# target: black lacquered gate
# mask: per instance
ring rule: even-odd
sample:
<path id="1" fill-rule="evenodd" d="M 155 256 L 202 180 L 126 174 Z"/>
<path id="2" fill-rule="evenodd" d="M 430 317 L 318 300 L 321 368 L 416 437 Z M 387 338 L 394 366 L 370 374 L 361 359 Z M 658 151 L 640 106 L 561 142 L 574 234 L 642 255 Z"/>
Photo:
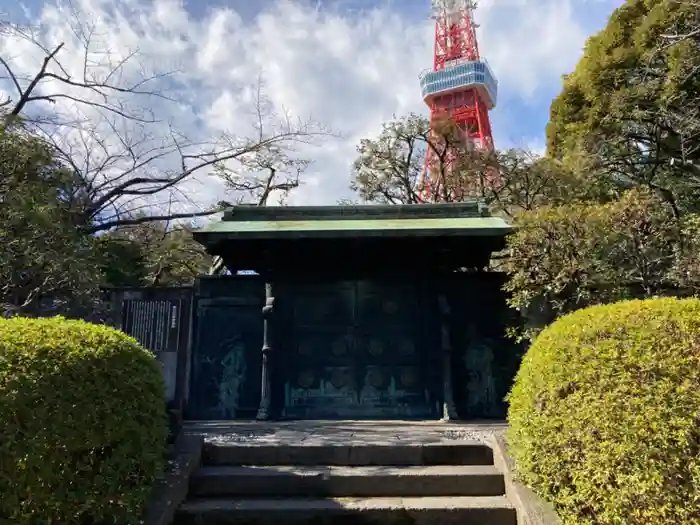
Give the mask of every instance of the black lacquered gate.
<path id="1" fill-rule="evenodd" d="M 291 337 L 281 342 L 281 351 L 287 355 L 285 370 L 285 416 L 304 418 L 437 418 L 439 402 L 436 395 L 439 378 L 431 376 L 437 368 L 434 361 L 440 352 L 428 352 L 421 313 L 423 307 L 419 287 L 411 284 L 368 281 L 345 281 L 332 283 L 306 283 L 285 291 L 292 307 L 288 309 Z"/>

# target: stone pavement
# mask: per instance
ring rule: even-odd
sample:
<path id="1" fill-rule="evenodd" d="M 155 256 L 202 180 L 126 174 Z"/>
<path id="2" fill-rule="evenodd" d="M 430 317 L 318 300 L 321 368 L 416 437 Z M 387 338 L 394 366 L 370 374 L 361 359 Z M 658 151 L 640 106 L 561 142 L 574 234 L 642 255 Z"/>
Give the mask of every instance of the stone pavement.
<path id="1" fill-rule="evenodd" d="M 504 431 L 508 425 L 503 421 L 457 422 L 423 421 L 306 421 L 284 421 L 268 422 L 246 421 L 213 421 L 185 423 L 185 432 L 203 434 L 207 443 L 244 443 L 248 446 L 253 445 L 352 445 L 356 444 L 397 445 L 417 445 L 433 443 L 449 444 L 464 441 L 484 441 L 490 436 Z"/>

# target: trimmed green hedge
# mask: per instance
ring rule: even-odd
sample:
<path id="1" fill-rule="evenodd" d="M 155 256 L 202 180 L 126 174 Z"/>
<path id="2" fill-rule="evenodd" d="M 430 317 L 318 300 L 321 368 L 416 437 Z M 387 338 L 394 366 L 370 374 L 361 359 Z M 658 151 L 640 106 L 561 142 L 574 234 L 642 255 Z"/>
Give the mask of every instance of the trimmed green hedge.
<path id="1" fill-rule="evenodd" d="M 510 403 L 508 441 L 521 479 L 554 504 L 565 522 L 571 524 L 622 525 L 700 524 L 700 300 L 664 298 L 623 302 L 584 309 L 563 317 L 548 327 L 536 338 L 524 359 L 508 399 Z"/>
<path id="2" fill-rule="evenodd" d="M 46 319 L 13 318 L 0 320 L 0 522 L 20 525 L 49 524 L 72 525 L 133 523 L 141 512 L 155 478 L 162 470 L 167 429 L 163 395 L 163 379 L 156 359 L 132 338 L 112 328 L 57 317 Z"/>

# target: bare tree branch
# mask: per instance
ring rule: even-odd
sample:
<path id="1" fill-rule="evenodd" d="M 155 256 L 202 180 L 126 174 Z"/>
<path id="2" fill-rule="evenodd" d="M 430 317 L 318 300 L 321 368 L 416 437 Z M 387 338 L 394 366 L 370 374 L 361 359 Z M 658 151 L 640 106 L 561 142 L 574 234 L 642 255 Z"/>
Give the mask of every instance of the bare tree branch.
<path id="1" fill-rule="evenodd" d="M 664 33 L 659 36 L 664 42 L 663 49 L 685 41 L 692 40 L 700 41 L 700 18 L 696 18 L 694 27 L 676 27 L 674 32 Z M 700 13 L 700 2 L 688 0 L 676 0 L 675 4 L 697 10 L 695 11 Z"/>
<path id="2" fill-rule="evenodd" d="M 330 132 L 313 122 L 301 120 L 284 111 L 276 112 L 264 93 L 262 74 L 253 90 L 252 132 L 247 137 L 223 132 L 217 137 L 188 138 L 172 125 L 166 126 L 152 108 L 154 100 L 169 103 L 174 101 L 157 89 L 164 79 L 176 81 L 175 72 L 145 72 L 138 50 L 130 50 L 118 57 L 101 41 L 96 26 L 82 19 L 80 10 L 69 2 L 66 9 L 73 38 L 65 43 L 49 44 L 32 28 L 4 27 L 6 31 L 32 44 L 43 55 L 33 72 L 19 69 L 20 62 L 4 55 L 0 63 L 10 77 L 15 92 L 4 105 L 4 126 L 14 125 L 19 116 L 22 124 L 52 145 L 60 161 L 76 174 L 74 186 L 67 194 L 66 201 L 73 210 L 76 224 L 84 233 L 93 234 L 124 225 L 134 225 L 152 221 L 204 217 L 221 211 L 217 201 L 249 202 L 264 205 L 275 195 L 282 199 L 302 183 L 301 176 L 311 162 L 297 155 L 299 146 L 315 145 Z M 212 176 L 218 177 L 223 183 L 222 194 L 196 203 L 191 186 Z M 81 71 L 72 71 L 65 59 L 75 57 L 74 45 L 80 47 Z M 163 209 L 163 196 L 167 196 L 167 209 Z"/>
<path id="3" fill-rule="evenodd" d="M 203 212 L 185 213 L 168 213 L 161 215 L 146 215 L 138 217 L 116 219 L 85 230 L 88 233 L 95 233 L 99 231 L 103 231 L 118 227 L 132 226 L 151 222 L 164 221 L 171 221 L 181 219 L 185 219 L 210 216 L 221 211 L 221 208 L 209 210 Z"/>
<path id="4" fill-rule="evenodd" d="M 6 118 L 9 121 L 11 117 L 16 117 L 23 111 L 32 94 L 41 80 L 46 74 L 46 70 L 48 65 L 65 44 L 61 43 L 43 59 L 40 69 L 25 89 L 22 89 L 19 84 L 15 75 L 4 60 L 3 64 L 14 81 L 19 95 L 19 99 L 11 110 Z"/>

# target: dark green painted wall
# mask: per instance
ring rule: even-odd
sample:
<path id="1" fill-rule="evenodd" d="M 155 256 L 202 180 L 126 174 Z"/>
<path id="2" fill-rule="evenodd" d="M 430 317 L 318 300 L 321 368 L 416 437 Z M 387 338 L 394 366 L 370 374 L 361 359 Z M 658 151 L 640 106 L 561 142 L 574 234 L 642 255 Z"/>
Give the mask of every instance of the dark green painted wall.
<path id="1" fill-rule="evenodd" d="M 312 280 L 275 283 L 275 313 L 273 319 L 272 357 L 273 411 L 277 417 L 319 419 L 350 418 L 438 419 L 442 414 L 443 391 L 442 362 L 443 349 L 440 295 L 445 297 L 450 307 L 447 317 L 452 355 L 453 393 L 459 416 L 465 419 L 502 418 L 505 414 L 504 397 L 517 370 L 523 350 L 505 338 L 506 324 L 518 321 L 505 304 L 501 274 L 458 274 L 442 279 L 335 281 Z M 229 419 L 254 417 L 260 397 L 264 283 L 257 275 L 200 279 L 195 292 L 192 353 L 187 416 L 193 419 Z"/>

